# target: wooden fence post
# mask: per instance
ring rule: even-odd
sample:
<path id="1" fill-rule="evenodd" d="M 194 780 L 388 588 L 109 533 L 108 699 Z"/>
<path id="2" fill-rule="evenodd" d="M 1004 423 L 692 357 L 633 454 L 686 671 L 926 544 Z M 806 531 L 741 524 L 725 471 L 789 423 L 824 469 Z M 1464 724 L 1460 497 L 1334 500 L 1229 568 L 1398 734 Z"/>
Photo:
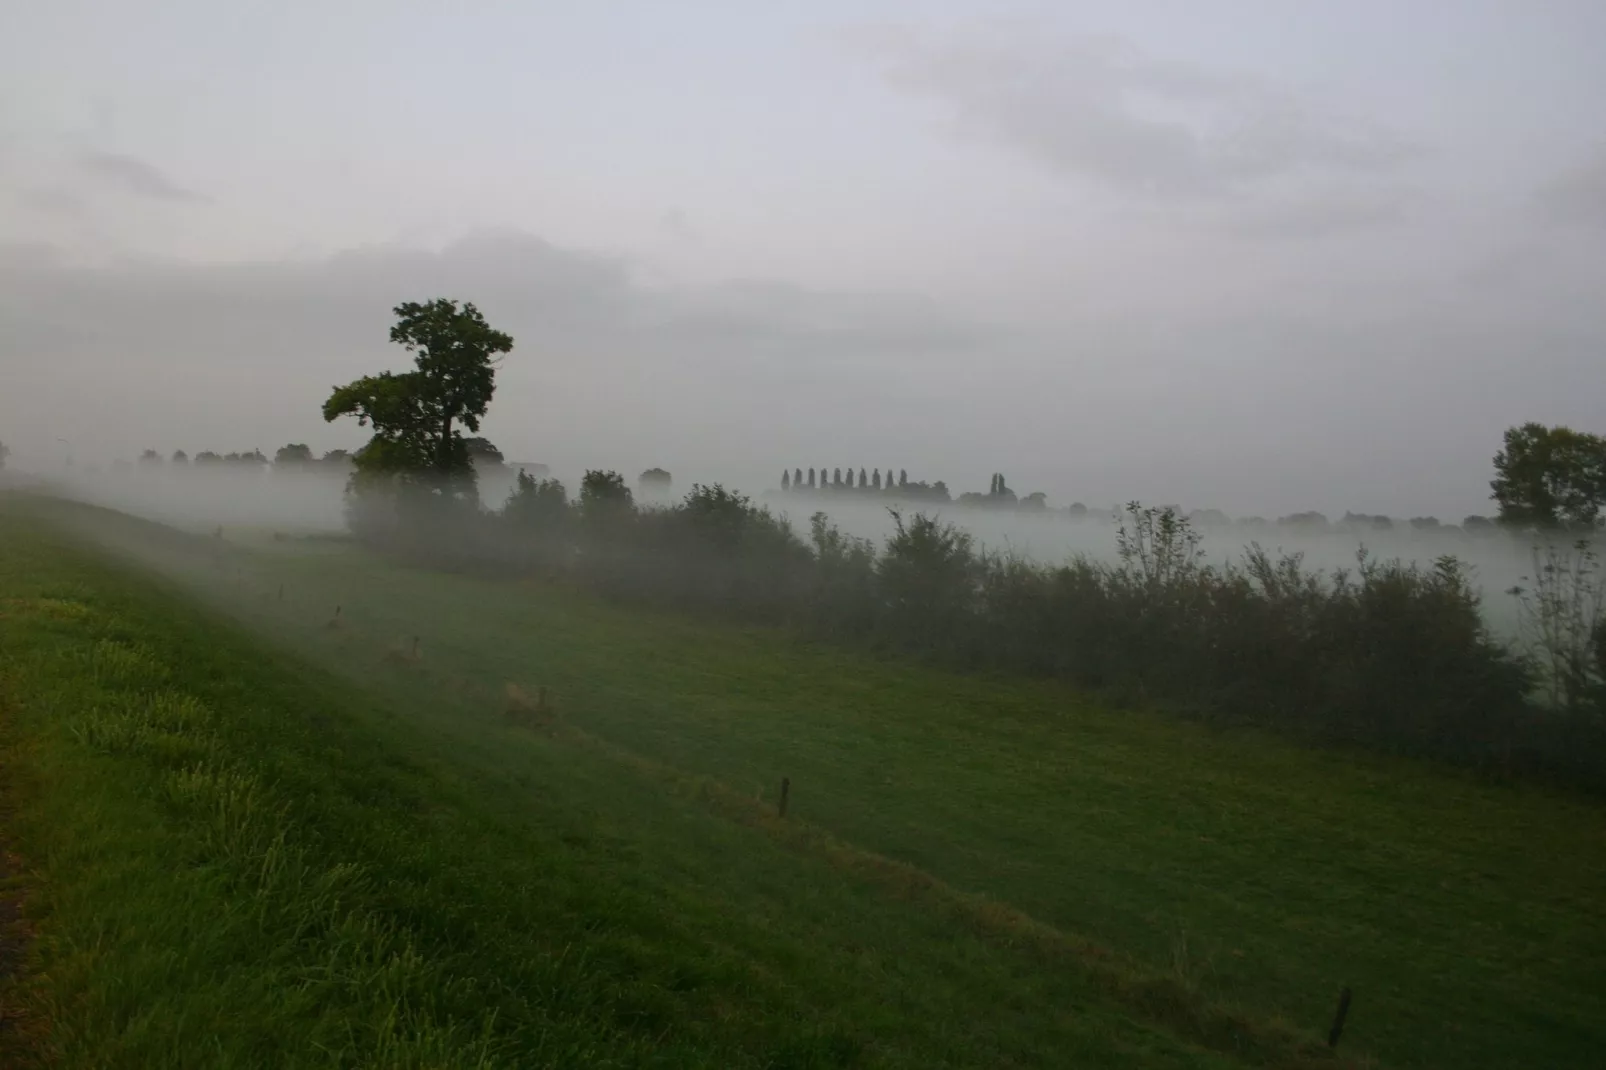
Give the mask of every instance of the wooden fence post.
<path id="1" fill-rule="evenodd" d="M 1328 1036 L 1328 1044 L 1330 1048 L 1336 1048 L 1342 1033 L 1351 1003 L 1352 995 L 1350 988 L 1345 985 L 1341 992 L 1335 1017 Z"/>

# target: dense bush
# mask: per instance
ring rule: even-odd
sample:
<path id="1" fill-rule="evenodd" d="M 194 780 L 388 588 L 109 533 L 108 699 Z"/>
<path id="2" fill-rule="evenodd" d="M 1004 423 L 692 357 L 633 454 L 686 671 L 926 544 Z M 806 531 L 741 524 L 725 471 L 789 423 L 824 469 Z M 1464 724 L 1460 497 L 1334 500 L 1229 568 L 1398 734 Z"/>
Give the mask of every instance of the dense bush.
<path id="1" fill-rule="evenodd" d="M 1454 557 L 1427 567 L 1360 556 L 1354 568 L 1324 573 L 1307 568 L 1298 554 L 1274 556 L 1252 543 L 1238 562 L 1207 563 L 1194 528 L 1174 510 L 1129 505 L 1121 519 L 1115 562 L 1078 558 L 1057 567 L 981 551 L 967 533 L 927 515 L 893 513 L 895 531 L 881 548 L 838 531 L 823 513 L 813 514 L 807 541 L 796 535 L 788 519 L 720 486 L 697 486 L 674 506 L 638 507 L 617 472 L 587 472 L 577 504 L 568 502 L 561 484 L 522 477 L 500 513 L 400 498 L 352 509 L 353 531 L 372 542 L 438 563 L 529 571 L 555 568 L 609 597 L 792 626 L 854 646 L 906 652 L 947 666 L 1048 676 L 1213 718 L 1245 721 L 1319 740 L 1373 747 L 1498 769 L 1545 766 L 1600 780 L 1606 766 L 1602 681 L 1606 674 L 1606 626 L 1589 617 L 1571 638 L 1573 681 L 1567 703 L 1546 702 L 1544 659 L 1505 648 L 1487 630 L 1476 589 Z"/>

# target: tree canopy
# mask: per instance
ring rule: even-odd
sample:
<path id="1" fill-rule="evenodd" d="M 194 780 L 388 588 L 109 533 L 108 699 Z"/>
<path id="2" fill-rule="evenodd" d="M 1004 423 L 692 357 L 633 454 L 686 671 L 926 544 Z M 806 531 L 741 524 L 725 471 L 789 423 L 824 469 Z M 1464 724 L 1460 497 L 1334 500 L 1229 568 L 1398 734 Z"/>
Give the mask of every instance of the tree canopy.
<path id="1" fill-rule="evenodd" d="M 1500 522 L 1511 526 L 1541 528 L 1574 528 L 1598 526 L 1606 497 L 1606 438 L 1561 426 L 1551 427 L 1532 422 L 1506 430 L 1503 449 L 1492 459 L 1497 476 L 1491 482 L 1492 497 L 1498 504 Z"/>
<path id="2" fill-rule="evenodd" d="M 327 422 L 348 415 L 374 430 L 371 442 L 355 456 L 359 474 L 391 474 L 427 479 L 442 489 L 473 482 L 472 454 L 458 427 L 476 432 L 494 393 L 497 356 L 512 351 L 513 337 L 490 327 L 473 303 L 440 298 L 426 303 L 408 302 L 392 309 L 397 318 L 389 337 L 414 356 L 414 371 L 383 372 L 334 388 L 322 409 Z"/>
<path id="3" fill-rule="evenodd" d="M 273 462 L 276 467 L 283 467 L 290 468 L 311 466 L 315 459 L 309 445 L 292 443 L 281 447 L 277 450 Z"/>

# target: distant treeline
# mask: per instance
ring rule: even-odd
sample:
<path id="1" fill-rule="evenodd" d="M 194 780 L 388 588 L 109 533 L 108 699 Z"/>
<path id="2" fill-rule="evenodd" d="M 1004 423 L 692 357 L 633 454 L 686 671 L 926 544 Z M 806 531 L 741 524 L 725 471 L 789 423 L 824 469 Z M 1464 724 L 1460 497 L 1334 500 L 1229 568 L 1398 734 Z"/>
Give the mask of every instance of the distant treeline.
<path id="1" fill-rule="evenodd" d="M 1036 491 L 1020 497 L 1000 472 L 992 474 L 987 492 L 967 491 L 954 498 L 945 482 L 909 481 L 906 470 L 878 469 L 850 468 L 797 468 L 783 471 L 779 487 L 782 495 L 808 498 L 813 495 L 822 501 L 843 500 L 837 495 L 852 494 L 858 499 L 880 499 L 888 502 L 953 503 L 961 507 L 1043 515 L 1058 514 L 1077 519 L 1109 516 L 1107 511 L 1089 509 L 1083 502 L 1073 502 L 1062 510 L 1049 506 L 1046 492 Z M 1185 515 L 1194 529 L 1205 530 L 1233 527 L 1252 532 L 1284 529 L 1304 534 L 1335 532 L 1363 534 L 1400 528 L 1422 531 L 1450 533 L 1465 531 L 1480 535 L 1493 533 L 1498 527 L 1493 519 L 1477 515 L 1467 516 L 1458 527 L 1424 515 L 1400 521 L 1386 516 L 1347 512 L 1341 520 L 1331 522 L 1322 512 L 1301 512 L 1281 517 L 1274 522 L 1254 515 L 1235 519 L 1217 509 L 1197 509 Z M 1184 515 L 1180 505 L 1164 507 L 1179 515 Z"/>
<path id="2" fill-rule="evenodd" d="M 880 500 L 890 505 L 951 503 L 961 507 L 1101 520 L 1109 518 L 1109 510 L 1092 510 L 1079 501 L 1061 509 L 1050 507 L 1044 491 L 1018 496 L 1001 474 L 993 475 L 987 492 L 963 492 L 955 498 L 944 481 L 910 481 L 906 469 L 892 470 L 841 468 L 800 468 L 782 472 L 781 493 L 790 497 L 815 498 L 822 503 L 846 500 L 835 495 L 851 492 L 856 500 Z M 1466 516 L 1458 526 L 1425 516 L 1403 519 L 1351 512 L 1334 521 L 1319 512 L 1299 512 L 1271 520 L 1256 516 L 1234 518 L 1216 509 L 1196 509 L 1185 514 L 1179 506 L 1166 506 L 1200 531 L 1232 529 L 1251 534 L 1281 530 L 1304 535 L 1335 533 L 1364 535 L 1381 531 L 1402 530 L 1447 534 L 1493 535 L 1502 529 L 1495 519 L 1478 515 Z M 338 448 L 317 457 L 306 444 L 286 444 L 271 459 L 259 450 L 222 453 L 204 450 L 191 455 L 179 449 L 168 458 L 154 450 L 145 450 L 133 465 L 125 461 L 113 466 L 116 471 L 163 466 L 225 466 L 233 470 L 353 473 L 357 454 Z M 541 477 L 548 474 L 547 465 L 523 463 L 507 464 L 500 449 L 484 438 L 464 439 L 474 466 L 483 473 L 508 468 Z M 669 471 L 652 467 L 638 475 L 637 487 L 646 494 L 668 492 L 673 484 Z"/>
<path id="3" fill-rule="evenodd" d="M 1231 566 L 1205 564 L 1196 527 L 1173 510 L 1129 505 L 1119 517 L 1117 560 L 1048 565 L 981 550 L 964 531 L 928 515 L 893 510 L 895 532 L 880 545 L 843 533 L 818 511 L 804 536 L 767 508 L 722 487 L 697 485 L 673 506 L 641 506 L 619 473 L 591 471 L 573 500 L 561 482 L 521 474 L 507 503 L 495 512 L 398 482 L 387 490 L 371 485 L 347 499 L 351 528 L 364 542 L 425 564 L 502 573 L 540 573 L 582 583 L 613 599 L 794 628 L 858 649 L 902 652 L 957 670 L 1007 671 L 1063 679 L 1087 688 L 1220 720 L 1250 723 L 1312 739 L 1429 757 L 1496 772 L 1545 771 L 1601 788 L 1606 775 L 1606 629 L 1585 624 L 1587 653 L 1559 667 L 1501 644 L 1487 629 L 1478 592 L 1454 557 L 1428 567 L 1363 557 L 1349 570 L 1318 573 L 1294 555 L 1274 556 L 1253 545 Z"/>

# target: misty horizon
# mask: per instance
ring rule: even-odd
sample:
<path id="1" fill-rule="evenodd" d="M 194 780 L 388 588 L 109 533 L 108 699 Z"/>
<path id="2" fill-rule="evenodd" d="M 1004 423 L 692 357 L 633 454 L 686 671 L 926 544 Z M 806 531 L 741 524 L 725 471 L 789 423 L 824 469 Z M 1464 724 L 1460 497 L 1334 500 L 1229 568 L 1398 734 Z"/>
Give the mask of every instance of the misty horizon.
<path id="1" fill-rule="evenodd" d="M 1525 421 L 1597 427 L 1606 331 L 1592 296 L 1606 288 L 1606 122 L 1584 104 L 1606 90 L 1588 43 L 1606 34 L 1602 8 L 1561 0 L 1526 7 L 1360 4 L 1289 20 L 1278 5 L 1244 0 L 1225 19 L 1151 3 L 1002 18 L 991 5 L 823 5 L 804 15 L 714 5 L 673 13 L 636 7 L 632 19 L 463 9 L 451 16 L 353 3 L 335 15 L 307 4 L 226 16 L 187 2 L 133 15 L 85 1 L 38 12 L 0 48 L 0 88 L 15 104 L 0 117 L 0 430 L 17 467 L 59 471 L 65 438 L 79 463 L 135 458 L 141 450 L 356 449 L 366 436 L 318 413 L 331 385 L 406 360 L 385 338 L 394 304 L 443 296 L 473 301 L 514 338 L 483 433 L 510 457 L 568 470 L 665 468 L 678 478 L 760 490 L 809 461 L 897 466 L 966 491 L 1004 470 L 1018 491 L 1096 507 L 1132 499 L 1272 517 L 1307 510 L 1442 518 L 1491 513 L 1489 463 L 1505 428 Z"/>

